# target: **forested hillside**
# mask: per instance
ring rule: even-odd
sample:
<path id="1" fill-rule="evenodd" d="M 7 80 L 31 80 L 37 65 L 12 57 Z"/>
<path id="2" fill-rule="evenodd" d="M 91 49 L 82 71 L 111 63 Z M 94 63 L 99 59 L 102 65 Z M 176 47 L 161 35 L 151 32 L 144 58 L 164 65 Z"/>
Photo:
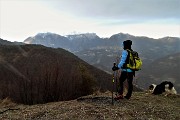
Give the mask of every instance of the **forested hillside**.
<path id="1" fill-rule="evenodd" d="M 6 45 L 0 47 L 0 77 L 1 75 L 0 83 L 1 81 L 0 88 L 0 98 L 3 99 L 7 97 L 11 98 L 17 102 L 28 104 L 32 104 L 49 102 L 53 101 L 66 100 L 73 99 L 83 95 L 91 94 L 94 90 L 99 89 L 103 90 L 111 88 L 111 75 L 108 74 L 92 66 L 81 60 L 77 57 L 71 53 L 62 49 L 58 49 L 48 48 L 43 46 L 37 45 L 23 45 L 19 46 L 19 45 L 10 46 Z"/>

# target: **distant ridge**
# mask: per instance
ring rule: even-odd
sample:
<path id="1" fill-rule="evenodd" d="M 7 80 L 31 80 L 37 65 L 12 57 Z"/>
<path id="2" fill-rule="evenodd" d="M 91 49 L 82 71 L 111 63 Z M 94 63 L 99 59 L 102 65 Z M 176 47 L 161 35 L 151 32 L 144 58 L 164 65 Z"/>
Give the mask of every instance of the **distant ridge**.
<path id="1" fill-rule="evenodd" d="M 25 43 L 19 42 L 11 42 L 7 40 L 4 40 L 0 38 L 0 45 L 23 45 Z"/>
<path id="2" fill-rule="evenodd" d="M 24 40 L 24 43 L 31 44 L 40 44 L 49 47 L 57 48 L 61 48 L 66 49 L 72 52 L 81 51 L 89 49 L 96 49 L 104 47 L 111 47 L 109 46 L 116 47 L 120 47 L 123 41 L 127 39 L 130 39 L 134 42 L 132 43 L 136 46 L 133 46 L 134 49 L 143 50 L 148 48 L 153 49 L 162 46 L 158 46 L 158 44 L 162 44 L 160 45 L 165 46 L 168 44 L 172 45 L 176 45 L 176 49 L 175 50 L 179 52 L 180 50 L 180 49 L 178 46 L 180 43 L 180 38 L 176 37 L 166 37 L 158 39 L 149 38 L 144 36 L 135 36 L 128 34 L 120 33 L 112 35 L 110 38 L 101 38 L 94 33 L 77 34 L 71 35 L 62 36 L 57 34 L 48 32 L 49 33 L 39 33 L 36 35 L 32 37 L 28 37 L 28 38 Z"/>
<path id="3" fill-rule="evenodd" d="M 101 38 L 94 33 L 79 34 L 63 36 L 57 34 L 51 33 L 40 33 L 32 37 L 27 38 L 24 42 L 30 44 L 40 44 L 49 47 L 58 48 L 62 48 L 67 50 L 73 53 L 90 64 L 100 64 L 100 66 L 104 66 L 108 68 L 105 68 L 110 70 L 110 69 L 114 60 L 120 53 L 122 49 L 122 42 L 127 39 L 131 39 L 133 42 L 132 49 L 137 50 L 140 55 L 143 59 L 145 64 L 144 65 L 148 64 L 159 58 L 164 57 L 168 55 L 180 52 L 180 38 L 176 37 L 166 37 L 159 39 L 154 39 L 146 37 L 142 37 L 134 36 L 133 35 L 120 33 L 112 35 L 110 38 Z M 106 64 L 104 61 L 102 60 L 106 60 Z M 96 53 L 98 54 L 93 54 Z"/>
<path id="4" fill-rule="evenodd" d="M 178 37 L 167 37 L 156 39 L 150 38 L 143 36 L 135 36 L 128 34 L 120 33 L 112 35 L 110 38 L 101 38 L 95 34 L 89 34 L 91 33 L 85 34 L 78 34 L 66 36 L 62 37 L 67 40 L 62 41 L 61 37 L 54 37 L 59 35 L 50 34 L 49 32 L 46 37 L 40 39 L 36 39 L 35 40 L 36 36 L 30 38 L 32 39 L 31 44 L 35 44 L 38 40 L 39 43 L 49 47 L 54 47 L 54 46 L 62 48 L 67 50 L 73 53 L 88 63 L 107 72 L 111 73 L 112 64 L 120 58 L 122 49 L 122 42 L 127 39 L 131 39 L 133 42 L 132 49 L 138 52 L 143 61 L 143 66 L 141 71 L 137 73 L 137 79 L 141 79 L 142 80 L 137 80 L 137 84 L 145 89 L 151 80 L 153 82 L 155 81 L 150 78 L 146 78 L 149 80 L 144 80 L 144 76 L 142 79 L 141 75 L 144 71 L 143 70 L 147 71 L 149 66 L 154 66 L 156 62 L 156 60 L 163 60 L 162 58 L 167 57 L 165 56 L 173 55 L 180 52 L 180 38 Z M 156 74 L 160 73 L 159 78 L 157 82 L 161 82 L 161 80 L 164 80 L 163 76 L 161 72 L 162 70 L 160 69 L 164 69 L 164 71 L 168 71 L 168 69 L 173 69 L 173 66 L 169 66 L 169 68 L 162 68 L 164 67 L 160 66 L 159 67 L 163 67 L 158 69 L 157 68 Z M 177 80 L 176 81 L 177 82 L 180 78 L 180 77 L 176 75 L 175 74 L 173 79 Z M 175 72 L 163 73 L 171 76 L 177 72 L 173 71 Z M 179 62 L 179 58 L 174 57 L 178 60 Z M 145 83 L 140 82 L 140 81 L 144 81 L 144 82 Z M 179 71 L 179 67 L 178 69 L 177 71 Z M 156 73 L 151 73 L 154 74 Z M 169 77 L 168 75 L 167 78 Z"/>

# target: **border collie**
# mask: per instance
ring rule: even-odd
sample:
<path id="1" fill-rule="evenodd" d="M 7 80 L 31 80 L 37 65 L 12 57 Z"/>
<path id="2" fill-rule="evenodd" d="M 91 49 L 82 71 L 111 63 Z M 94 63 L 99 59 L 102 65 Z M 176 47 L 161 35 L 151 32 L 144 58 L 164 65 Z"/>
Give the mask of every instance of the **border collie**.
<path id="1" fill-rule="evenodd" d="M 162 82 L 162 83 L 158 85 L 152 84 L 149 86 L 149 92 L 155 95 L 156 95 L 160 94 L 165 93 L 166 96 L 170 94 L 177 94 L 177 92 L 174 87 L 173 83 L 169 81 L 166 81 Z"/>

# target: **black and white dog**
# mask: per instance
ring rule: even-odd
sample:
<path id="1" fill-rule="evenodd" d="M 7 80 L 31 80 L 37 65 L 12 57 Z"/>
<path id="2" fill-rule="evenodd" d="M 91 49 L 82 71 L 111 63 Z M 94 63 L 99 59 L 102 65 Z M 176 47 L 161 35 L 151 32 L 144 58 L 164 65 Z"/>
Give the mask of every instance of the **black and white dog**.
<path id="1" fill-rule="evenodd" d="M 162 83 L 158 85 L 152 84 L 149 86 L 149 92 L 155 95 L 161 94 L 165 93 L 165 95 L 173 94 L 177 94 L 177 92 L 174 87 L 173 83 L 169 81 L 166 81 L 162 82 Z"/>

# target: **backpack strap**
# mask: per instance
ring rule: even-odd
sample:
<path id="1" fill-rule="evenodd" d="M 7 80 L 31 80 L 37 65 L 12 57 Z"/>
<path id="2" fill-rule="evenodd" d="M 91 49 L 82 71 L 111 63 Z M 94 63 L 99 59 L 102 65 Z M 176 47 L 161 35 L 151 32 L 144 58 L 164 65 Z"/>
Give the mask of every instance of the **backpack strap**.
<path id="1" fill-rule="evenodd" d="M 130 49 L 126 49 L 126 50 L 128 53 L 128 55 L 125 62 L 125 66 L 129 63 L 130 57 L 130 52 L 133 52 L 132 48 L 130 51 Z M 135 71 L 133 70 L 132 69 L 133 73 L 134 78 L 135 76 Z M 133 56 L 133 60 L 135 61 L 134 58 Z M 136 62 L 134 62 L 134 63 L 135 63 Z"/>
<path id="2" fill-rule="evenodd" d="M 125 62 L 127 65 L 129 62 L 130 56 L 130 52 L 134 51 L 132 50 L 126 49 L 126 50 L 128 53 L 128 55 Z"/>
<path id="3" fill-rule="evenodd" d="M 128 50 L 126 50 L 128 53 L 125 63 L 126 65 L 129 61 L 130 57 L 130 51 Z"/>

